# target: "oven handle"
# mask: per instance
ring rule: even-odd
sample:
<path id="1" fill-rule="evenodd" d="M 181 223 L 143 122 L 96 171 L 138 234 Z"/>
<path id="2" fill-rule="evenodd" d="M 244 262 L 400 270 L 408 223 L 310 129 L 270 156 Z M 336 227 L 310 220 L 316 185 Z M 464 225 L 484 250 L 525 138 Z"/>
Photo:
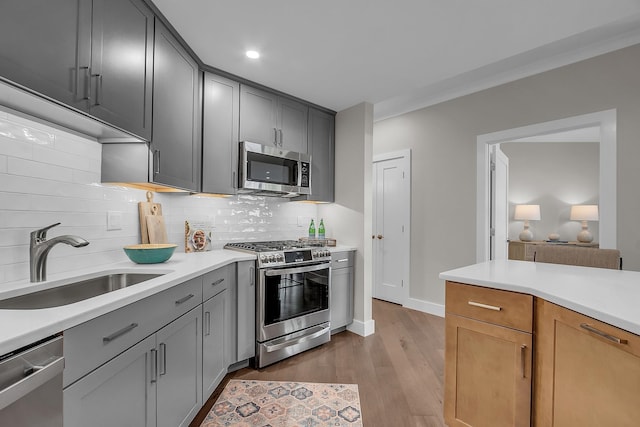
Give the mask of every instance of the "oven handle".
<path id="1" fill-rule="evenodd" d="M 265 346 L 267 352 L 271 352 L 275 351 L 291 346 L 299 344 L 318 337 L 326 333 L 330 330 L 330 325 L 308 335 L 303 336 L 299 338 L 294 341 L 285 341 L 277 344 L 269 345 Z"/>
<path id="2" fill-rule="evenodd" d="M 273 269 L 265 270 L 264 275 L 267 276 L 277 276 L 287 274 L 291 274 L 309 272 L 321 270 L 330 268 L 330 262 L 325 262 L 327 263 L 316 264 L 308 266 L 303 266 L 284 269 Z"/>

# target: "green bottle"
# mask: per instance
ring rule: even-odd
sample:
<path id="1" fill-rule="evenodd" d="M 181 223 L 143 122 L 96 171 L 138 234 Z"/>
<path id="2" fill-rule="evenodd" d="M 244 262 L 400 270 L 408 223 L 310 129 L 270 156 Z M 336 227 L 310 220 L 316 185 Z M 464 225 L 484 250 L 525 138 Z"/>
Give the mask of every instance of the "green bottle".
<path id="1" fill-rule="evenodd" d="M 325 229 L 323 221 L 323 219 L 321 219 L 318 229 L 318 239 L 325 239 Z"/>
<path id="2" fill-rule="evenodd" d="M 309 238 L 311 239 L 315 239 L 315 233 L 316 233 L 314 221 L 312 218 L 309 228 Z"/>

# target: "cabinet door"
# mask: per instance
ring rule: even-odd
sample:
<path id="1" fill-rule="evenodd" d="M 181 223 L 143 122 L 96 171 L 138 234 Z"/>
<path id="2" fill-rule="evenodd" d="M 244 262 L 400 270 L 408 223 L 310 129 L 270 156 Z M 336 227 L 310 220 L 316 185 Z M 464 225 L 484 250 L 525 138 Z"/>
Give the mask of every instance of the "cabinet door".
<path id="1" fill-rule="evenodd" d="M 277 106 L 278 98 L 276 95 L 241 84 L 240 91 L 240 124 L 239 133 L 240 141 L 248 141 L 273 146 L 277 146 L 278 137 L 277 126 Z"/>
<path id="2" fill-rule="evenodd" d="M 450 426 L 499 427 L 530 426 L 531 386 L 531 362 L 532 334 L 446 313 L 446 323 L 445 392 L 444 413 L 446 423 Z"/>
<path id="3" fill-rule="evenodd" d="M 348 268 L 332 269 L 331 276 L 331 292 L 330 311 L 331 329 L 334 330 L 345 326 L 351 323 L 353 319 L 353 269 L 349 266 Z"/>
<path id="4" fill-rule="evenodd" d="M 609 426 L 636 426 L 640 417 L 640 337 L 551 303 L 536 299 L 536 367 L 534 413 L 534 426 L 546 427 L 579 426 L 584 427 Z"/>
<path id="5" fill-rule="evenodd" d="M 79 40 L 90 40 L 91 0 L 64 0 L 52 1 L 30 0 L 2 0 L 0 16 L 0 76 L 66 104 L 82 109 L 86 108 L 84 80 L 88 72 L 90 48 L 89 43 L 79 44 Z M 87 59 L 85 70 L 79 70 L 80 56 Z"/>
<path id="6" fill-rule="evenodd" d="M 235 194 L 237 186 L 239 114 L 239 92 L 240 88 L 238 83 L 210 73 L 204 74 L 203 133 L 202 191 L 207 193 L 230 194 Z"/>
<path id="7" fill-rule="evenodd" d="M 151 140 L 151 118 L 153 51 L 153 13 L 139 0 L 94 0 L 93 5 L 92 51 L 91 58 L 91 91 L 90 110 L 91 114 L 137 135 L 147 140 Z"/>
<path id="8" fill-rule="evenodd" d="M 64 390 L 64 427 L 87 427 L 140 426 L 155 427 L 156 423 L 155 342 L 154 334 L 129 349 Z"/>
<path id="9" fill-rule="evenodd" d="M 311 180 L 311 194 L 306 197 L 307 200 L 330 202 L 334 202 L 334 171 L 335 145 L 334 141 L 335 133 L 335 119 L 333 115 L 311 108 L 309 112 L 308 145 L 308 150 L 312 157 Z"/>
<path id="10" fill-rule="evenodd" d="M 153 101 L 153 132 L 151 145 L 153 156 L 152 174 L 154 182 L 194 191 L 200 191 L 201 132 L 200 127 L 200 75 L 197 64 L 163 25 L 156 18 L 155 25 Z"/>
<path id="11" fill-rule="evenodd" d="M 308 153 L 308 148 L 307 140 L 308 138 L 308 106 L 304 104 L 285 98 L 279 98 L 278 107 L 278 129 L 279 147 L 286 150 L 302 153 Z"/>
<path id="12" fill-rule="evenodd" d="M 157 332 L 158 370 L 157 399 L 157 427 L 165 427 L 188 426 L 202 406 L 202 359 L 201 308 L 197 307 Z"/>
<path id="13" fill-rule="evenodd" d="M 255 272 L 255 265 L 254 261 L 243 261 L 237 263 L 237 361 L 245 360 L 255 356 L 255 348 L 256 344 L 255 337 L 255 313 L 256 309 Z"/>
<path id="14" fill-rule="evenodd" d="M 228 365 L 227 354 L 228 335 L 227 331 L 228 325 L 228 293 L 226 288 L 203 304 L 203 401 L 205 401 L 211 396 L 226 374 Z"/>

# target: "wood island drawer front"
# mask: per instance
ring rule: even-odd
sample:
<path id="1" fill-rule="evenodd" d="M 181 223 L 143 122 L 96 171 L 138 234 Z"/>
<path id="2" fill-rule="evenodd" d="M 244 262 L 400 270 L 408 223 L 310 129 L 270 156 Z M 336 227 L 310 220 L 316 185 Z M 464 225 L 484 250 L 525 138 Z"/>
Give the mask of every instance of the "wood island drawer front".
<path id="1" fill-rule="evenodd" d="M 446 312 L 528 332 L 533 332 L 533 297 L 530 295 L 507 291 L 493 289 L 446 281 L 446 299 L 445 306 Z"/>
<path id="2" fill-rule="evenodd" d="M 230 264 L 207 273 L 203 277 L 203 300 L 205 301 L 221 292 L 229 287 L 234 264 Z"/>

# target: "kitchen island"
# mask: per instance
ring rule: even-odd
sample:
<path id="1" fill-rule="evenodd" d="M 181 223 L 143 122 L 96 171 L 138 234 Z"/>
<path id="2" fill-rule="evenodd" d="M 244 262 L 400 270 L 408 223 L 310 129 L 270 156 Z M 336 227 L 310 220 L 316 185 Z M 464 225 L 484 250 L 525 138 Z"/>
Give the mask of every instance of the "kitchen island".
<path id="1" fill-rule="evenodd" d="M 446 307 L 445 394 L 444 410 L 445 420 L 449 426 L 475 425 L 508 426 L 564 426 L 637 425 L 640 414 L 640 314 L 636 308 L 640 294 L 640 273 L 636 272 L 506 260 L 481 263 L 441 273 L 440 277 L 446 280 Z"/>

